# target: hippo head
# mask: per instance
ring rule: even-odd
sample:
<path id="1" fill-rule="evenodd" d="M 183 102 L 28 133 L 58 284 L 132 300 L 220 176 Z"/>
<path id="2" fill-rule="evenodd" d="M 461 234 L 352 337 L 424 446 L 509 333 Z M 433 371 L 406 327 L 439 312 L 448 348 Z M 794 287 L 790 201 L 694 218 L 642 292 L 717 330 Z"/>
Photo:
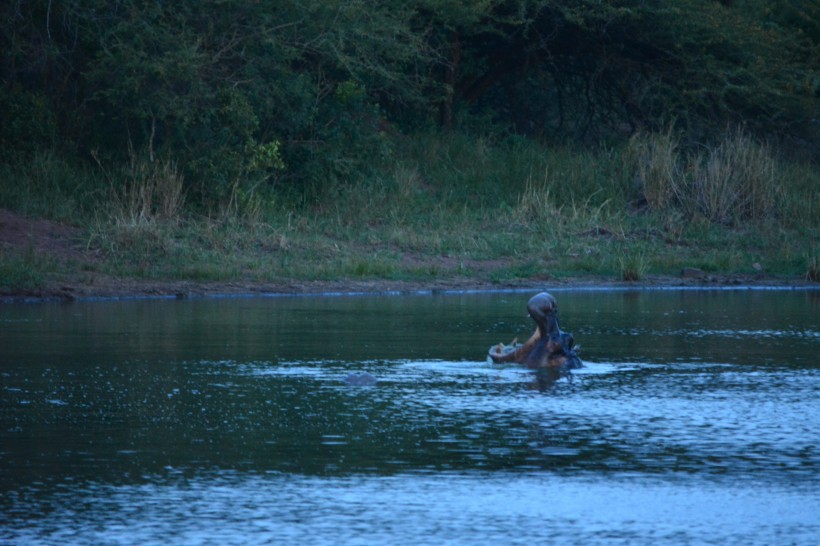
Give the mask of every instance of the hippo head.
<path id="1" fill-rule="evenodd" d="M 489 352 L 490 359 L 495 363 L 508 362 L 516 362 L 524 364 L 529 368 L 540 369 L 568 370 L 583 367 L 577 352 L 572 334 L 561 331 L 558 323 L 557 310 L 557 302 L 550 294 L 543 292 L 530 299 L 527 306 L 528 311 L 532 319 L 536 322 L 537 328 L 528 341 L 523 344 L 507 346 L 500 344 L 491 348 Z"/>

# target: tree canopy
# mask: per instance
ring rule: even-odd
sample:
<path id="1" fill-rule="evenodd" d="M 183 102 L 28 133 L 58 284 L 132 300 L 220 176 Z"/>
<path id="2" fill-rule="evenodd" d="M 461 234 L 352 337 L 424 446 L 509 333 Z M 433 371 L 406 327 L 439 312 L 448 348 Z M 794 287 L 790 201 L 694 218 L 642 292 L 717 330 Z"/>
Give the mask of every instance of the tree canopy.
<path id="1" fill-rule="evenodd" d="M 375 155 L 390 155 L 390 135 L 422 127 L 457 128 L 519 133 L 534 138 L 586 142 L 625 137 L 637 129 L 678 128 L 694 141 L 704 140 L 738 123 L 765 137 L 801 143 L 808 149 L 820 149 L 820 3 L 792 0 L 776 5 L 760 0 L 614 0 L 425 0 L 369 2 L 358 0 L 280 0 L 271 3 L 242 0 L 83 0 L 59 2 L 17 0 L 0 7 L 0 159 L 41 147 L 57 147 L 84 157 L 93 152 L 115 157 L 135 148 L 152 156 L 170 156 L 184 165 L 186 179 L 204 200 L 217 197 L 238 180 L 299 188 L 366 168 Z"/>

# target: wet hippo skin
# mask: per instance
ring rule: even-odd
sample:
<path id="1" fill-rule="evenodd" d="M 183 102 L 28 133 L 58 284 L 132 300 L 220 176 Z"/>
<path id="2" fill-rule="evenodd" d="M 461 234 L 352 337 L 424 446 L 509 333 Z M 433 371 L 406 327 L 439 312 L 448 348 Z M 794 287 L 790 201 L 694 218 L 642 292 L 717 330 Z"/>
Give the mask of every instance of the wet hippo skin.
<path id="1" fill-rule="evenodd" d="M 557 311 L 557 302 L 553 296 L 546 292 L 541 292 L 531 298 L 527 304 L 527 309 L 530 316 L 536 323 L 536 330 L 528 340 L 523 344 L 508 346 L 501 344 L 492 347 L 489 352 L 489 356 L 494 363 L 514 362 L 523 364 L 530 368 L 568 369 L 581 368 L 582 364 L 577 354 L 572 334 L 562 331 L 559 325 Z"/>

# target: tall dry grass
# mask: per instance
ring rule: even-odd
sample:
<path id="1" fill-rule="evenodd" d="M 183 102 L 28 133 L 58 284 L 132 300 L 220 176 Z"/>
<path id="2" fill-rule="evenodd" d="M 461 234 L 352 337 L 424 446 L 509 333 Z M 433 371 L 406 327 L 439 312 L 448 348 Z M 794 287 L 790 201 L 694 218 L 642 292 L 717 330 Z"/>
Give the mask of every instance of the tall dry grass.
<path id="1" fill-rule="evenodd" d="M 630 140 L 625 151 L 625 161 L 633 166 L 637 182 L 648 205 L 654 209 L 665 209 L 671 205 L 679 192 L 682 184 L 682 175 L 680 163 L 680 147 L 678 138 L 670 129 L 661 133 L 637 133 Z"/>
<path id="2" fill-rule="evenodd" d="M 111 204 L 108 212 L 116 226 L 143 226 L 161 222 L 173 221 L 177 220 L 184 204 L 184 178 L 175 161 L 164 159 L 150 159 L 130 150 L 128 162 L 120 168 L 112 171 L 105 168 L 96 153 L 94 157 L 109 183 L 109 193 Z"/>
<path id="3" fill-rule="evenodd" d="M 677 207 L 691 216 L 700 215 L 717 224 L 734 225 L 749 221 L 756 222 L 776 216 L 783 187 L 777 176 L 780 162 L 769 145 L 757 141 L 741 128 L 731 131 L 717 145 L 682 151 L 677 135 L 670 131 L 635 135 L 630 142 L 624 159 L 632 166 L 641 191 L 649 206 L 655 210 L 664 211 Z"/>
<path id="4" fill-rule="evenodd" d="M 756 222 L 772 216 L 777 208 L 777 200 L 782 192 L 777 176 L 777 160 L 768 145 L 757 142 L 743 130 L 739 129 L 732 132 L 717 146 L 709 149 L 704 153 L 691 156 L 687 165 L 687 186 L 688 199 L 681 199 L 690 206 L 695 205 L 702 214 L 714 222 L 728 225 L 751 221 Z"/>

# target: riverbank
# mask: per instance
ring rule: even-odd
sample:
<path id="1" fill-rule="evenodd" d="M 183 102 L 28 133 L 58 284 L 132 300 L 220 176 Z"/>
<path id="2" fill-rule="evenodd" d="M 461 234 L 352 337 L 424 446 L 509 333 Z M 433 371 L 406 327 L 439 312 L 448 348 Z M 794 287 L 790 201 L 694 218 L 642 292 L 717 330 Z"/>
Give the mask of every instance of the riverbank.
<path id="1" fill-rule="evenodd" d="M 817 287 L 803 277 L 767 274 L 763 271 L 752 273 L 707 272 L 695 267 L 682 268 L 678 274 L 646 274 L 629 281 L 616 274 L 570 274 L 550 275 L 548 271 L 528 275 L 526 269 L 520 267 L 521 275 L 504 278 L 502 274 L 520 265 L 521 260 L 475 259 L 459 262 L 452 258 L 429 255 L 397 256 L 393 268 L 384 270 L 407 278 L 387 278 L 361 271 L 357 277 L 341 275 L 337 278 L 281 277 L 265 280 L 249 275 L 226 279 L 166 278 L 113 274 L 103 252 L 84 244 L 85 230 L 50 220 L 28 218 L 0 208 L 0 273 L 0 302 L 74 301 L 119 299 L 228 297 L 315 294 L 408 294 L 503 290 L 583 289 L 600 288 L 623 289 L 646 288 Z M 438 262 L 436 275 L 421 279 L 418 273 L 419 264 Z M 411 267 L 417 268 L 414 279 Z"/>
<path id="2" fill-rule="evenodd" d="M 90 166 L 47 151 L 0 167 L 0 295 L 7 300 L 142 297 L 195 297 L 201 295 L 388 292 L 525 288 L 551 286 L 680 286 L 798 285 L 820 280 L 818 171 L 810 164 L 784 160 L 763 146 L 729 134 L 723 144 L 700 155 L 663 154 L 657 151 L 676 147 L 669 135 L 641 135 L 614 148 L 575 149 L 519 139 L 491 142 L 464 135 L 418 134 L 412 138 L 396 137 L 396 156 L 359 173 L 312 188 L 295 189 L 276 182 L 223 203 L 196 200 L 174 164 L 135 156 L 119 169 Z M 706 185 L 695 165 L 722 164 L 721 174 Z M 761 180 L 748 174 L 747 157 L 756 158 L 757 171 L 769 174 Z M 726 149 L 736 150 L 731 161 L 719 155 Z"/>
<path id="3" fill-rule="evenodd" d="M 275 253 L 264 247 L 246 250 L 240 258 L 230 253 L 217 258 L 223 263 L 233 259 L 245 263 L 241 270 L 229 270 L 222 278 L 198 278 L 195 269 L 181 270 L 169 263 L 178 261 L 171 255 L 157 255 L 154 262 L 139 264 L 133 269 L 118 269 L 117 256 L 87 243 L 88 230 L 49 220 L 24 217 L 0 208 L 0 302 L 69 301 L 150 298 L 185 298 L 320 294 L 435 293 L 482 290 L 530 290 L 588 288 L 688 288 L 777 287 L 798 288 L 817 285 L 800 276 L 767 273 L 760 264 L 749 264 L 750 272 L 706 271 L 693 265 L 685 265 L 692 253 L 681 252 L 678 270 L 659 273 L 642 272 L 627 281 L 623 270 L 615 270 L 608 274 L 583 273 L 566 266 L 550 268 L 547 260 L 533 261 L 526 256 L 498 256 L 486 259 L 417 252 L 394 252 L 388 256 L 360 248 L 355 256 L 322 264 L 306 257 L 320 255 L 314 249 L 304 249 L 290 258 L 296 260 L 305 255 L 305 265 L 291 268 L 296 274 L 289 276 L 282 270 L 267 278 L 247 266 L 248 262 Z M 204 267 L 207 257 L 199 264 L 188 262 L 189 267 Z M 311 265 L 317 268 L 314 277 L 308 270 Z M 336 253 L 354 252 L 340 247 Z M 599 255 L 605 250 L 596 248 L 594 252 Z M 360 264 L 351 270 L 349 263 Z"/>
<path id="4" fill-rule="evenodd" d="M 375 280 L 300 281 L 269 283 L 247 282 L 212 282 L 208 283 L 185 281 L 146 282 L 129 279 L 109 279 L 94 285 L 60 284 L 33 290 L 6 290 L 0 293 L 0 304 L 23 303 L 157 299 L 197 299 L 201 298 L 307 296 L 404 295 L 449 294 L 480 291 L 484 292 L 507 291 L 536 292 L 542 290 L 570 290 L 711 289 L 820 289 L 820 285 L 794 279 L 733 276 L 711 277 L 698 281 L 679 277 L 653 276 L 637 282 L 614 281 L 610 279 L 592 277 L 510 283 L 495 283 L 472 279 L 451 279 L 434 282 Z"/>

